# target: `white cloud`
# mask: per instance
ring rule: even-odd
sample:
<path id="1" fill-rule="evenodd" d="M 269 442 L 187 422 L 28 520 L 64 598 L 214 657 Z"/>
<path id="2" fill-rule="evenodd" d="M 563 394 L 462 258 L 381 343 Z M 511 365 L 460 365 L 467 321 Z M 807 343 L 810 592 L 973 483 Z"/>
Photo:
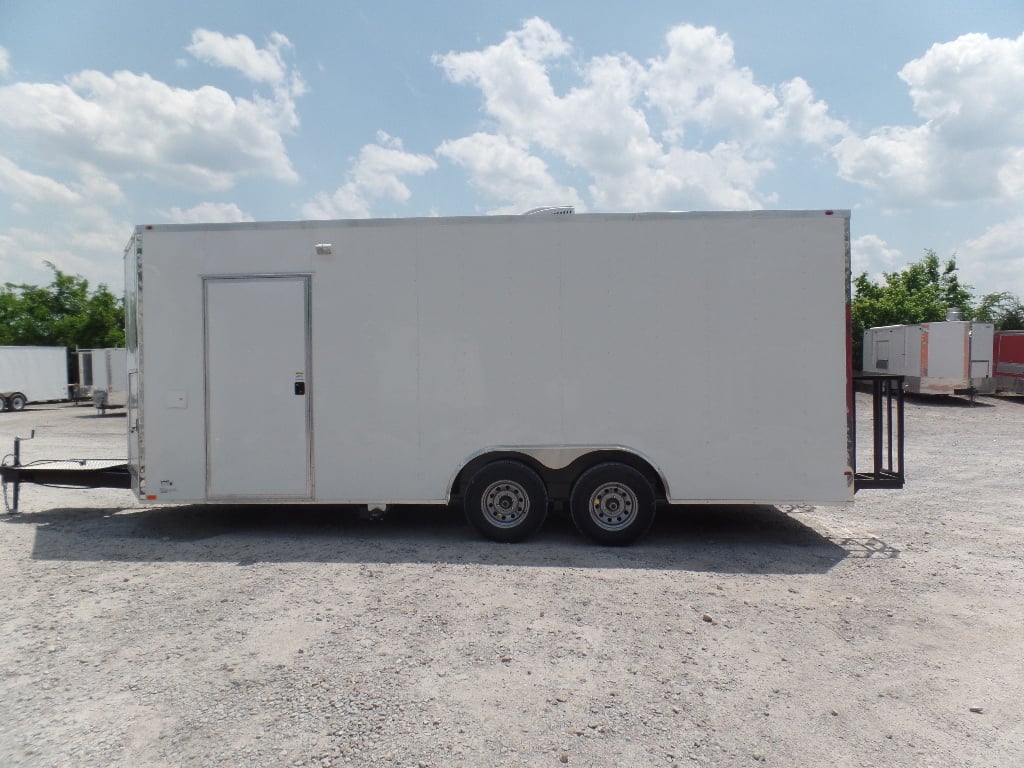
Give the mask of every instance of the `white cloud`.
<path id="1" fill-rule="evenodd" d="M 21 168 L 7 158 L 0 156 L 0 192 L 14 198 L 16 202 L 30 201 L 40 203 L 74 203 L 80 201 L 81 196 L 67 186 L 51 178 L 33 173 Z"/>
<path id="2" fill-rule="evenodd" d="M 118 184 L 98 171 L 97 169 L 83 165 L 79 172 L 79 180 L 72 185 L 79 193 L 83 199 L 93 204 L 122 204 L 125 200 L 124 193 Z"/>
<path id="3" fill-rule="evenodd" d="M 47 284 L 52 276 L 45 264 L 49 262 L 68 274 L 89 275 L 90 285 L 107 284 L 115 294 L 123 289 L 123 250 L 131 231 L 131 224 L 117 220 L 106 210 L 97 206 L 59 207 L 51 214 L 46 231 L 28 228 L 9 228 L 0 238 L 0 263 L 5 274 L 16 274 L 18 283 Z"/>
<path id="4" fill-rule="evenodd" d="M 321 193 L 303 206 L 303 216 L 313 219 L 349 218 L 365 218 L 370 216 L 373 202 L 377 200 L 388 200 L 400 203 L 406 203 L 412 193 L 402 179 L 406 176 L 417 176 L 436 169 L 437 163 L 430 156 L 406 152 L 400 139 L 379 130 L 376 143 L 364 145 L 347 174 L 347 181 L 332 194 Z"/>
<path id="5" fill-rule="evenodd" d="M 798 140 L 814 145 L 825 146 L 849 134 L 849 128 L 845 122 L 832 118 L 828 113 L 827 103 L 815 99 L 810 84 L 798 77 L 782 84 L 777 91 L 782 100 L 766 117 L 768 123 L 778 138 Z"/>
<path id="6" fill-rule="evenodd" d="M 262 176 L 287 182 L 298 179 L 284 146 L 284 136 L 298 125 L 294 97 L 302 91 L 301 80 L 284 65 L 280 52 L 286 41 L 282 36 L 272 36 L 269 49 L 256 49 L 253 62 L 238 53 L 237 66 L 248 66 L 247 73 L 259 81 L 274 84 L 273 97 L 240 98 L 211 85 L 188 91 L 143 75 L 121 70 L 110 75 L 90 70 L 68 76 L 62 83 L 17 83 L 0 87 L 0 136 L 7 135 L 24 153 L 31 152 L 42 163 L 83 174 L 85 168 L 109 178 L 143 176 L 153 180 L 209 189 L 229 189 L 242 176 Z M 230 54 L 248 51 L 238 38 L 224 38 L 208 31 L 195 45 L 213 61 L 231 60 Z M 217 49 L 217 40 L 227 41 L 224 50 Z M 259 68 L 264 58 L 272 63 Z"/>
<path id="7" fill-rule="evenodd" d="M 479 133 L 442 144 L 438 149 L 438 154 L 470 171 L 472 184 L 490 198 L 505 201 L 504 205 L 487 211 L 492 214 L 516 214 L 545 205 L 574 205 L 579 211 L 584 208 L 583 202 L 576 190 L 558 183 L 550 173 L 543 160 L 530 154 L 526 148 L 505 136 Z"/>
<path id="8" fill-rule="evenodd" d="M 276 85 L 284 84 L 287 76 L 287 69 L 281 51 L 292 47 L 287 37 L 279 33 L 272 33 L 266 48 L 258 49 L 252 40 L 244 35 L 228 37 L 220 33 L 204 29 L 198 29 L 193 32 L 191 45 L 187 48 L 188 52 L 201 61 L 208 64 L 235 69 L 251 80 Z"/>
<path id="9" fill-rule="evenodd" d="M 211 85 L 188 90 L 128 70 L 108 73 L 89 70 L 73 73 L 58 82 L 17 82 L 0 85 L 0 146 L 16 147 L 18 155 L 0 159 L 0 195 L 11 198 L 11 215 L 18 217 L 19 227 L 7 226 L 0 235 L 0 260 L 4 274 L 37 284 L 50 279 L 43 263 L 48 260 L 67 272 L 88 275 L 118 288 L 122 282 L 122 253 L 133 224 L 121 216 L 135 217 L 121 184 L 131 185 L 132 193 L 176 184 L 207 191 L 226 189 L 250 175 L 290 182 L 298 178 L 285 149 L 284 137 L 297 127 L 296 97 L 305 90 L 301 79 L 285 58 L 290 46 L 284 36 L 272 35 L 264 48 L 204 31 L 193 38 L 194 54 L 206 63 L 237 69 L 256 83 L 257 93 L 243 98 Z M 161 214 L 172 221 L 234 221 L 252 218 L 232 203 L 204 203 L 186 210 L 173 208 Z"/>
<path id="10" fill-rule="evenodd" d="M 983 34 L 967 34 L 951 42 L 933 45 L 923 56 L 907 63 L 898 74 L 907 83 L 916 115 L 922 120 L 918 125 L 881 127 L 866 137 L 848 137 L 836 145 L 834 152 L 842 177 L 880 191 L 887 199 L 902 205 L 937 202 L 953 203 L 965 200 L 1020 200 L 1024 191 L 1024 33 L 1016 39 L 992 39 Z"/>
<path id="11" fill-rule="evenodd" d="M 532 137 L 541 136 L 548 145 L 557 140 L 557 127 L 546 120 L 557 107 L 558 102 L 546 69 L 546 62 L 565 56 L 571 51 L 570 46 L 550 24 L 537 17 L 524 22 L 521 30 L 508 33 L 502 43 L 477 51 L 433 56 L 434 63 L 442 68 L 453 83 L 469 83 L 480 88 L 485 102 L 485 111 L 497 120 L 507 132 Z"/>
<path id="12" fill-rule="evenodd" d="M 877 235 L 871 234 L 855 238 L 851 244 L 851 270 L 854 277 L 866 272 L 873 282 L 881 282 L 883 278 L 883 273 L 897 271 L 902 268 L 904 260 L 902 252 L 892 247 Z"/>
<path id="13" fill-rule="evenodd" d="M 571 43 L 546 21 L 535 17 L 497 43 L 482 50 L 434 56 L 434 61 L 453 83 L 470 84 L 481 90 L 485 112 L 495 125 L 485 133 L 520 155 L 512 170 L 548 168 L 547 157 L 562 162 L 591 179 L 588 190 L 595 208 L 605 208 L 760 207 L 771 198 L 757 194 L 756 185 L 764 172 L 772 168 L 771 147 L 783 141 L 801 141 L 823 147 L 848 131 L 844 124 L 829 117 L 825 103 L 815 100 L 808 84 L 798 78 L 775 88 L 756 83 L 750 70 L 736 65 L 731 39 L 713 29 L 681 25 L 667 33 L 667 55 L 642 64 L 625 54 L 599 57 L 573 64 Z M 504 181 L 497 162 L 466 162 L 482 134 L 446 142 L 438 152 L 470 169 L 473 183 L 509 205 L 522 196 L 522 175 L 513 173 Z M 555 93 L 550 68 L 568 63 L 582 82 L 562 95 Z"/>
<path id="14" fill-rule="evenodd" d="M 72 218 L 73 225 L 68 226 L 68 234 L 62 242 L 72 245 L 75 249 L 64 256 L 59 256 L 52 260 L 56 263 L 72 263 L 75 267 L 66 269 L 75 273 L 95 272 L 97 262 L 105 264 L 107 273 L 112 269 L 115 275 L 113 279 L 107 276 L 101 279 L 120 288 L 123 278 L 121 265 L 124 247 L 133 229 L 132 224 L 115 218 L 111 212 L 97 207 L 90 211 L 82 210 Z"/>
<path id="15" fill-rule="evenodd" d="M 962 273 L 971 275 L 971 282 L 975 284 L 980 294 L 1008 291 L 1024 299 L 1024 216 L 1018 216 L 988 228 L 982 235 L 965 243 L 957 252 L 957 263 Z"/>
<path id="16" fill-rule="evenodd" d="M 221 203 L 205 202 L 188 209 L 174 207 L 166 211 L 157 212 L 174 223 L 224 223 L 253 221 L 254 219 L 243 211 L 235 203 Z"/>
<path id="17" fill-rule="evenodd" d="M 10 74 L 11 68 L 9 51 L 4 47 L 0 45 L 0 77 L 6 77 Z"/>
<path id="18" fill-rule="evenodd" d="M 742 138 L 757 136 L 767 114 L 777 106 L 778 101 L 770 89 L 757 85 L 750 69 L 737 67 L 731 38 L 710 27 L 700 28 L 684 25 L 671 29 L 666 37 L 669 53 L 650 62 L 647 94 L 650 105 L 665 116 L 669 127 L 667 136 L 682 138 L 686 126 L 691 125 L 707 128 L 726 127 Z"/>

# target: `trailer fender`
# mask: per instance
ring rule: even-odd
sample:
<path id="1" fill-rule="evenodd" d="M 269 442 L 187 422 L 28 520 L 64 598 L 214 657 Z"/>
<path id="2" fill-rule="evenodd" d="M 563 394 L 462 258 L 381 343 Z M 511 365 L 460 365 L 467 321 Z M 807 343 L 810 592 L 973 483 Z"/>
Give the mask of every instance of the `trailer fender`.
<path id="1" fill-rule="evenodd" d="M 509 446 L 489 446 L 467 456 L 450 476 L 447 486 L 446 501 L 450 502 L 453 496 L 459 495 L 461 484 L 485 464 L 501 460 L 514 460 L 521 461 L 548 478 L 554 478 L 569 485 L 588 468 L 597 464 L 612 461 L 624 462 L 647 474 L 658 495 L 663 498 L 669 498 L 669 486 L 665 476 L 659 465 L 643 452 L 627 446 L 618 445 L 598 446 Z"/>

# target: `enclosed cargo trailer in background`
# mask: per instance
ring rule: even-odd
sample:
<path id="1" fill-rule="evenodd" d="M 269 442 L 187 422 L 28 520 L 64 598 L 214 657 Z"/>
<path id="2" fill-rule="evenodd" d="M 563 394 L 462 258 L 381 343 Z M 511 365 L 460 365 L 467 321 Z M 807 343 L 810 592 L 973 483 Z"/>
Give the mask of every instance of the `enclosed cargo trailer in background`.
<path id="1" fill-rule="evenodd" d="M 29 402 L 57 401 L 69 399 L 68 373 L 68 355 L 66 347 L 28 346 L 0 346 L 0 410 L 21 411 Z"/>
<path id="2" fill-rule="evenodd" d="M 951 320 L 918 324 L 885 326 L 866 329 L 863 339 L 863 369 L 865 373 L 905 375 L 907 392 L 942 395 L 991 393 L 994 389 L 992 354 L 994 326 L 990 323 Z"/>
<path id="3" fill-rule="evenodd" d="M 995 369 L 996 390 L 1024 394 L 1024 330 L 997 331 L 994 335 L 993 353 Z"/>
<path id="4" fill-rule="evenodd" d="M 123 408 L 127 401 L 127 350 L 124 348 L 78 349 L 79 372 L 78 396 L 90 396 L 98 409 L 104 412 L 109 408 Z"/>

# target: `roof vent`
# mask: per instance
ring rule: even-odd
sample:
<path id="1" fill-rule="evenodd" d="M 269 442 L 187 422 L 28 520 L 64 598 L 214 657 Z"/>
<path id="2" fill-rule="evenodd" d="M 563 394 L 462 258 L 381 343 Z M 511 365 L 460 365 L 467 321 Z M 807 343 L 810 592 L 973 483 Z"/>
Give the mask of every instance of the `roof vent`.
<path id="1" fill-rule="evenodd" d="M 526 211 L 523 215 L 563 215 L 574 214 L 575 210 L 574 206 L 546 206 L 536 208 Z"/>
<path id="2" fill-rule="evenodd" d="M 946 319 L 947 322 L 960 321 L 963 319 L 962 312 L 961 308 L 947 308 Z"/>

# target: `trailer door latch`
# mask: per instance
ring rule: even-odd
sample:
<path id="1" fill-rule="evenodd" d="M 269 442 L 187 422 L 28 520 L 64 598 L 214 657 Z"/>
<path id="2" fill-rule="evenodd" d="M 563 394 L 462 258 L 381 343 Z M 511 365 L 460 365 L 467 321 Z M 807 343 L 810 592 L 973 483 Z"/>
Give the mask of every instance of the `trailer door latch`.
<path id="1" fill-rule="evenodd" d="M 301 381 L 296 381 L 294 384 L 294 394 L 298 396 L 305 395 L 305 382 Z"/>

